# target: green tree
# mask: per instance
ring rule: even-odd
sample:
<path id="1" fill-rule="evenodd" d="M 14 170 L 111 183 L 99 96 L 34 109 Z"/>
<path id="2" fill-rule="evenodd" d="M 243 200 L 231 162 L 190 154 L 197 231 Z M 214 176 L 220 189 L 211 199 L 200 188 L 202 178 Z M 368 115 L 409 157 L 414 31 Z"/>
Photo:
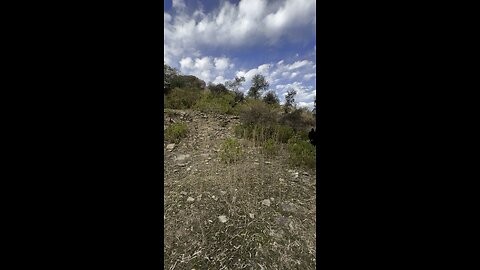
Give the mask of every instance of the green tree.
<path id="1" fill-rule="evenodd" d="M 273 91 L 268 91 L 263 98 L 263 101 L 268 104 L 279 104 L 279 99 L 275 92 Z"/>
<path id="2" fill-rule="evenodd" d="M 208 88 L 211 92 L 211 93 L 216 94 L 227 93 L 228 91 L 224 85 L 223 84 L 219 84 L 209 83 Z"/>
<path id="3" fill-rule="evenodd" d="M 258 99 L 260 98 L 263 91 L 268 90 L 269 86 L 269 84 L 266 80 L 264 76 L 260 74 L 255 74 L 252 79 L 252 85 L 248 92 L 247 96 L 254 98 L 254 99 Z"/>
<path id="4" fill-rule="evenodd" d="M 177 69 L 171 67 L 164 62 L 164 92 L 165 94 L 169 92 L 172 88 L 171 84 L 173 79 L 177 76 L 179 75 L 179 73 Z"/>
<path id="5" fill-rule="evenodd" d="M 293 89 L 289 89 L 291 90 L 288 90 L 287 94 L 285 97 L 286 101 L 284 107 L 285 113 L 289 113 L 292 108 L 294 108 L 295 104 L 295 96 L 297 92 Z"/>
<path id="6" fill-rule="evenodd" d="M 239 103 L 244 101 L 245 99 L 243 92 L 239 91 L 239 88 L 244 81 L 245 83 L 245 77 L 241 76 L 242 77 L 238 77 L 236 76 L 234 80 L 225 82 L 225 85 L 228 89 L 229 90 L 234 92 L 235 94 L 235 98 L 234 100 L 235 104 Z"/>
<path id="7" fill-rule="evenodd" d="M 243 77 L 238 77 L 236 76 L 234 80 L 230 81 L 227 81 L 225 84 L 226 88 L 231 91 L 237 92 L 240 86 L 244 81 L 245 83 L 245 78 Z"/>

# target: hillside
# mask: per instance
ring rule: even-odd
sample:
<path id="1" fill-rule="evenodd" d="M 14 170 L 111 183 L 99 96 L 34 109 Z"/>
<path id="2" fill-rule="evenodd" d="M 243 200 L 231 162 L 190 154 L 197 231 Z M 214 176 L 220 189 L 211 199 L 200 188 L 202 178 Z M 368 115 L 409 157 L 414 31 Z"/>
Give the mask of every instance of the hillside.
<path id="1" fill-rule="evenodd" d="M 256 145 L 252 140 L 240 139 L 234 140 L 239 144 L 225 150 L 225 140 L 235 137 L 235 127 L 241 122 L 238 116 L 222 114 L 212 114 L 188 109 L 182 110 L 169 109 L 164 112 L 165 130 L 180 123 L 184 124 L 189 132 L 175 144 L 164 141 L 164 269 L 315 269 L 316 215 L 316 168 L 295 167 L 288 161 L 289 155 L 286 145 L 281 145 L 275 155 L 267 156 L 261 145 Z M 229 151 L 234 151 L 234 163 L 224 163 L 225 155 Z"/>

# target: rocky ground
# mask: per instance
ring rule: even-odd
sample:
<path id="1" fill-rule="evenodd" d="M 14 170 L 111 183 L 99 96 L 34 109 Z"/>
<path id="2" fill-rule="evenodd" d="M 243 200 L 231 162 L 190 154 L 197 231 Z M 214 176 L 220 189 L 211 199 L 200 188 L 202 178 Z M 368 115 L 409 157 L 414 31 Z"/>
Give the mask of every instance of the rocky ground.
<path id="1" fill-rule="evenodd" d="M 239 123 L 238 117 L 227 115 L 212 115 L 188 110 L 180 111 L 170 110 L 164 114 L 165 129 L 173 122 L 185 122 L 189 129 L 188 136 L 176 144 L 164 143 L 164 269 L 315 269 L 316 213 L 316 171 L 290 167 L 287 163 L 287 154 L 283 148 L 275 157 L 267 157 L 260 153 L 260 148 L 255 146 L 251 141 L 240 140 L 245 155 L 238 161 L 232 164 L 226 164 L 220 160 L 219 153 L 223 140 L 234 137 L 234 126 Z"/>

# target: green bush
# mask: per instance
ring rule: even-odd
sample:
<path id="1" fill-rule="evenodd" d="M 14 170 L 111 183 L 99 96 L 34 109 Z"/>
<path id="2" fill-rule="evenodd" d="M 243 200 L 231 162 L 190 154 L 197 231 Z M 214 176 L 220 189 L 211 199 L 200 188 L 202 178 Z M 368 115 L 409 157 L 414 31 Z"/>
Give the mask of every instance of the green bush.
<path id="1" fill-rule="evenodd" d="M 234 115 L 239 115 L 239 108 L 240 107 L 236 106 L 235 97 L 234 93 L 230 92 L 224 93 L 205 93 L 201 95 L 201 97 L 193 108 L 206 113 L 231 114 Z"/>
<path id="2" fill-rule="evenodd" d="M 165 108 L 178 109 L 188 109 L 193 107 L 193 105 L 197 102 L 201 95 L 200 90 L 192 88 L 175 88 L 167 95 L 165 95 L 165 100 L 164 102 Z"/>
<path id="3" fill-rule="evenodd" d="M 292 128 L 285 125 L 277 125 L 276 128 L 276 140 L 282 143 L 287 143 L 289 139 L 293 137 L 295 133 L 293 129 Z"/>
<path id="4" fill-rule="evenodd" d="M 243 155 L 243 153 L 242 148 L 240 144 L 236 139 L 232 138 L 228 138 L 222 143 L 221 148 L 220 156 L 222 161 L 226 163 L 232 163 L 238 161 Z"/>
<path id="5" fill-rule="evenodd" d="M 263 148 L 263 152 L 268 156 L 274 156 L 276 155 L 278 151 L 278 147 L 276 143 L 273 139 L 270 138 L 264 143 Z"/>
<path id="6" fill-rule="evenodd" d="M 240 112 L 240 123 L 247 125 L 258 125 L 271 126 L 277 123 L 276 113 L 273 109 L 263 102 L 259 100 L 253 100 L 249 99 L 246 104 L 243 105 Z"/>
<path id="7" fill-rule="evenodd" d="M 289 161 L 293 166 L 301 166 L 309 168 L 315 168 L 316 164 L 316 148 L 307 141 L 300 140 L 293 138 L 288 141 Z"/>
<path id="8" fill-rule="evenodd" d="M 164 136 L 164 140 L 168 142 L 177 143 L 183 138 L 187 136 L 188 132 L 188 128 L 186 124 L 181 122 L 179 123 L 175 123 L 169 126 L 165 131 Z"/>

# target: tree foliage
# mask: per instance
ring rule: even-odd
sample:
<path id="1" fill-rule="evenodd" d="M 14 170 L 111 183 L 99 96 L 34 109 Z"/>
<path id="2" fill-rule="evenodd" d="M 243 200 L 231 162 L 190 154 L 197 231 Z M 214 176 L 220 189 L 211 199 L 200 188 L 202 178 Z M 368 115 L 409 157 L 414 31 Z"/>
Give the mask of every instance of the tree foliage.
<path id="1" fill-rule="evenodd" d="M 279 99 L 275 92 L 273 91 L 268 91 L 263 98 L 263 101 L 268 104 L 279 104 Z"/>
<path id="2" fill-rule="evenodd" d="M 174 88 L 173 86 L 172 88 L 172 80 L 179 75 L 179 73 L 177 69 L 171 67 L 165 63 L 164 64 L 164 93 L 168 93 L 170 90 Z"/>
<path id="3" fill-rule="evenodd" d="M 219 84 L 209 83 L 208 88 L 211 92 L 211 93 L 216 94 L 227 93 L 228 91 L 226 87 L 222 84 Z"/>
<path id="4" fill-rule="evenodd" d="M 266 91 L 269 87 L 269 83 L 268 82 L 263 75 L 259 74 L 255 74 L 252 79 L 252 85 L 248 92 L 248 96 L 258 100 L 261 96 L 262 92 Z"/>
<path id="5" fill-rule="evenodd" d="M 179 88 L 189 88 L 198 89 L 196 90 L 204 89 L 206 85 L 204 81 L 192 75 L 177 75 L 172 78 L 170 82 L 171 89 L 178 87 Z"/>
<path id="6" fill-rule="evenodd" d="M 244 81 L 245 83 L 245 78 L 243 77 L 238 77 L 236 76 L 234 80 L 230 81 L 227 81 L 225 84 L 226 88 L 231 91 L 237 92 L 240 86 Z"/>
<path id="7" fill-rule="evenodd" d="M 289 89 L 291 90 L 288 90 L 287 94 L 285 97 L 286 102 L 285 103 L 284 107 L 285 111 L 285 113 L 289 113 L 292 108 L 294 108 L 295 104 L 295 99 L 296 91 L 293 89 Z"/>

